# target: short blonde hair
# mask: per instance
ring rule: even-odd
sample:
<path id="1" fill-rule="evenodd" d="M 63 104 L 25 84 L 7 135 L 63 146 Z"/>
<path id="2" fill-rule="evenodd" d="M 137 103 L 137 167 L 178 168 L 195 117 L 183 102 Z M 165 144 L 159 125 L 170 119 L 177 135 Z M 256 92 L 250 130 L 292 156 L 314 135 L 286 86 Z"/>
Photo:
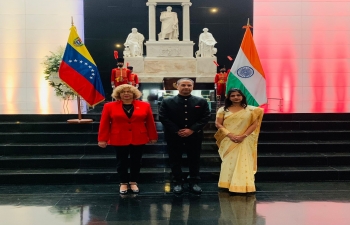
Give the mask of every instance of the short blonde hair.
<path id="1" fill-rule="evenodd" d="M 120 85 L 115 88 L 114 89 L 111 95 L 113 99 L 118 100 L 120 100 L 120 93 L 125 89 L 130 89 L 130 90 L 133 94 L 133 99 L 137 99 L 141 97 L 142 95 L 142 93 L 135 87 L 131 85 L 127 84 L 123 84 L 121 85 Z"/>

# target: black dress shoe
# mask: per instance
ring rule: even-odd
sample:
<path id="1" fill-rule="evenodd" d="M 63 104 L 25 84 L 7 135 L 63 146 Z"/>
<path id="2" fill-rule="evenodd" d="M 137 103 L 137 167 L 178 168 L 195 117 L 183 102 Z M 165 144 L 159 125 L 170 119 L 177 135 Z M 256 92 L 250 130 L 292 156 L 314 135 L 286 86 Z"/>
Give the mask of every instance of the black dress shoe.
<path id="1" fill-rule="evenodd" d="M 176 194 L 182 194 L 183 192 L 183 186 L 180 184 L 176 184 L 173 189 L 173 193 Z"/>
<path id="2" fill-rule="evenodd" d="M 202 192 L 202 191 L 201 187 L 196 184 L 191 184 L 190 187 L 190 192 L 194 193 L 195 194 L 201 194 Z"/>

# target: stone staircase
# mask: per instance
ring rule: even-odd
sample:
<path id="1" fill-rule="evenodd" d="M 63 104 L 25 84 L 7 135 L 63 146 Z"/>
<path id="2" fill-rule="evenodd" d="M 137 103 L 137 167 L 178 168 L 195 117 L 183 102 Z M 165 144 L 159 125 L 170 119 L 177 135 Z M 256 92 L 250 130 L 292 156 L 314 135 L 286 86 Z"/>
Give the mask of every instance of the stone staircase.
<path id="1" fill-rule="evenodd" d="M 77 115 L 0 115 L 0 184 L 52 184 L 75 183 L 101 183 L 118 182 L 115 166 L 115 154 L 113 148 L 109 147 L 102 149 L 97 146 L 97 135 L 100 113 L 90 113 L 82 116 L 95 120 L 89 124 L 67 124 L 67 119 L 75 119 Z M 333 181 L 350 180 L 350 114 L 265 114 L 259 139 L 258 152 L 258 172 L 256 176 L 256 181 Z M 157 106 L 153 105 L 154 116 L 159 134 L 159 140 L 157 144 L 148 145 L 143 157 L 141 182 L 148 183 L 162 183 L 170 181 L 170 172 L 161 123 L 157 120 Z M 213 136 L 216 130 L 214 123 L 215 113 L 213 112 L 212 119 L 206 128 L 201 159 L 201 173 L 203 182 L 217 182 L 221 163 Z M 184 162 L 185 169 L 188 162 L 185 157 Z"/>

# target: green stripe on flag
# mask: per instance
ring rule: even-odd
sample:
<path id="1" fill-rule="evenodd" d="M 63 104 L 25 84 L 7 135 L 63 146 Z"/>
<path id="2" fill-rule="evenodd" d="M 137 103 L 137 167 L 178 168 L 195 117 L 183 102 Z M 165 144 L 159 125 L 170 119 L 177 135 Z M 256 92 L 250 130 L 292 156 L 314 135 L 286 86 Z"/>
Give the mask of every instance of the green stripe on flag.
<path id="1" fill-rule="evenodd" d="M 236 88 L 241 90 L 246 97 L 247 101 L 247 104 L 253 106 L 259 106 L 259 105 L 255 99 L 251 94 L 246 88 L 240 80 L 230 71 L 226 85 L 226 97 L 228 92 L 228 91 L 233 88 Z"/>

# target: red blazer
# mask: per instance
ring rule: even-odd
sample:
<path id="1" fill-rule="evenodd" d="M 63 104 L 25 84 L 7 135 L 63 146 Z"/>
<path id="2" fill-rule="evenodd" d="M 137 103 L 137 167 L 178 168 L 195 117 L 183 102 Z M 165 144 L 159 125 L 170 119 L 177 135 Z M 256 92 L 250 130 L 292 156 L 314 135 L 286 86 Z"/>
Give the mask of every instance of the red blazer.
<path id="1" fill-rule="evenodd" d="M 99 129 L 98 137 L 98 141 L 108 141 L 108 144 L 116 146 L 135 145 L 140 145 L 148 143 L 151 140 L 158 140 L 158 135 L 156 129 L 152 111 L 149 103 L 140 101 L 135 99 L 133 102 L 134 107 L 134 111 L 130 119 L 127 116 L 122 107 L 122 101 L 116 101 L 105 104 L 102 112 Z"/>

